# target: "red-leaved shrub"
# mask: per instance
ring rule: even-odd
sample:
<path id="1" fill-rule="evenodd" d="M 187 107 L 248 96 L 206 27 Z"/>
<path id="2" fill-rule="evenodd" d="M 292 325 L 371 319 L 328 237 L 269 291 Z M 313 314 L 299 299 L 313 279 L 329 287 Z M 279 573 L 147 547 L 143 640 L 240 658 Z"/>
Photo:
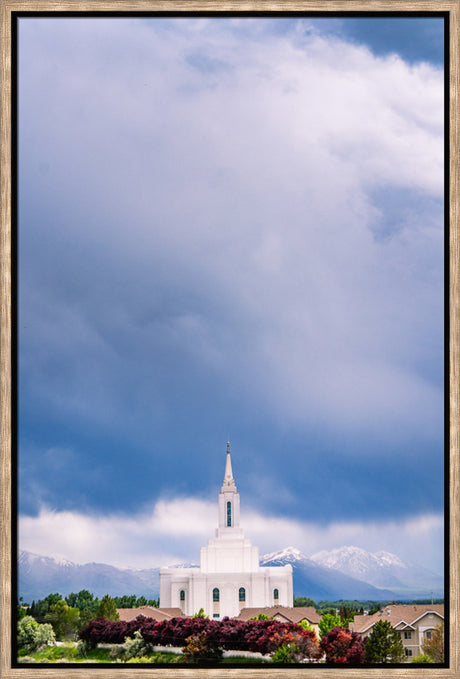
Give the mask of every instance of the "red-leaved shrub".
<path id="1" fill-rule="evenodd" d="M 364 662 L 364 644 L 360 635 L 345 628 L 336 626 L 321 639 L 320 645 L 326 655 L 326 662 L 337 664 L 360 664 Z"/>
<path id="2" fill-rule="evenodd" d="M 285 623 L 274 620 L 257 620 L 243 621 L 226 617 L 221 621 L 198 617 L 194 618 L 175 618 L 158 622 L 142 616 L 135 619 L 128 622 L 124 621 L 110 622 L 103 618 L 92 620 L 79 634 L 80 638 L 93 646 L 99 643 L 109 643 L 120 644 L 124 642 L 125 637 L 133 637 L 135 631 L 139 630 L 144 640 L 152 645 L 184 647 L 190 637 L 198 638 L 205 631 L 207 643 L 226 650 L 241 649 L 264 654 L 271 653 L 282 643 L 286 643 L 285 639 L 287 634 L 294 636 L 305 651 L 305 657 L 316 658 L 318 646 L 314 632 L 310 630 L 304 630 L 294 623 Z"/>

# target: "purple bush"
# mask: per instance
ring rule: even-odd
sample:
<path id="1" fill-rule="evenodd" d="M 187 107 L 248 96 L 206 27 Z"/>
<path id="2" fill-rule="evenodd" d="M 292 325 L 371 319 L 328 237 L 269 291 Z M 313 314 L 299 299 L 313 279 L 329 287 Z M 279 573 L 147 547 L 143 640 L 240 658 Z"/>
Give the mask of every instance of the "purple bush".
<path id="1" fill-rule="evenodd" d="M 113 643 L 120 644 L 124 642 L 125 637 L 133 637 L 135 631 L 139 630 L 144 640 L 153 645 L 184 647 L 191 636 L 199 636 L 205 631 L 208 642 L 226 650 L 239 649 L 266 654 L 276 650 L 277 639 L 282 639 L 288 632 L 316 643 L 314 633 L 309 630 L 304 630 L 294 623 L 283 623 L 279 621 L 267 620 L 244 621 L 227 618 L 220 621 L 203 618 L 175 618 L 158 622 L 140 615 L 136 620 L 111 622 L 103 618 L 92 620 L 79 634 L 80 638 L 93 646 L 99 643 Z"/>

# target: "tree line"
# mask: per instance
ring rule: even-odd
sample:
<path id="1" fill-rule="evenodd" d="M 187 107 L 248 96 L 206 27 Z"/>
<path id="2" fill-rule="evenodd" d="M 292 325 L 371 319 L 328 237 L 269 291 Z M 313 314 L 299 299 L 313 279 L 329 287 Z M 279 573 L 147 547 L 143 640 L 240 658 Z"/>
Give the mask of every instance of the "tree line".
<path id="1" fill-rule="evenodd" d="M 102 617 L 108 620 L 120 620 L 116 609 L 125 608 L 135 608 L 148 605 L 158 608 L 158 600 L 135 595 L 111 596 L 107 594 L 101 599 L 96 597 L 86 589 L 76 593 L 72 592 L 65 597 L 58 593 L 49 594 L 43 599 L 35 601 L 29 606 L 20 601 L 18 607 L 18 619 L 20 620 L 26 616 L 30 616 L 39 623 L 50 623 L 58 639 L 70 637 L 88 625 L 91 620 Z"/>

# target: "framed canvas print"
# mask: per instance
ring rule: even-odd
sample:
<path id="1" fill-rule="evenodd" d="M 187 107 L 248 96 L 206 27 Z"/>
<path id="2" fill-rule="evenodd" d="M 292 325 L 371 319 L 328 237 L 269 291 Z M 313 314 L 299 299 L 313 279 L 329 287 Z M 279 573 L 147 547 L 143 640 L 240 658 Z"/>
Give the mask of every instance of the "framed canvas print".
<path id="1" fill-rule="evenodd" d="M 160 2 L 21 2 L 2 0 L 2 583 L 2 675 L 7 679 L 64 672 L 66 676 L 239 677 L 321 676 L 456 677 L 458 666 L 458 2 Z"/>

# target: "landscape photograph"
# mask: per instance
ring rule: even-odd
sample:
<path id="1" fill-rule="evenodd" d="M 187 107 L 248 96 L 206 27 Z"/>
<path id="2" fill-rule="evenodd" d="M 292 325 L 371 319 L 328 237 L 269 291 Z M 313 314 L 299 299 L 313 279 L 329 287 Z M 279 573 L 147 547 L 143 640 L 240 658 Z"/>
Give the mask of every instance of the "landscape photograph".
<path id="1" fill-rule="evenodd" d="M 60 663 L 94 666 L 131 663 L 160 666 L 335 666 L 448 666 L 447 491 L 449 441 L 448 310 L 449 222 L 446 130 L 448 33 L 446 12 L 420 13 L 195 13 L 20 13 L 14 20 L 16 123 L 15 230 L 16 260 L 16 497 L 13 667 Z"/>

